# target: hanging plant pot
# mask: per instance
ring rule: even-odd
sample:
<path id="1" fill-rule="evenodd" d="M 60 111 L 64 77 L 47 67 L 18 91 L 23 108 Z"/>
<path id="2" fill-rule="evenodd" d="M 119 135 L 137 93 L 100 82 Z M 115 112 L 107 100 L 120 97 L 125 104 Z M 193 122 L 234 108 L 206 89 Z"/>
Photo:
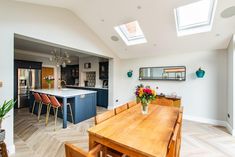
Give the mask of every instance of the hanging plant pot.
<path id="1" fill-rule="evenodd" d="M 203 78 L 205 74 L 205 71 L 200 68 L 196 71 L 196 76 L 199 78 Z"/>
<path id="2" fill-rule="evenodd" d="M 133 73 L 133 71 L 131 70 L 127 72 L 127 75 L 129 78 L 132 77 Z"/>

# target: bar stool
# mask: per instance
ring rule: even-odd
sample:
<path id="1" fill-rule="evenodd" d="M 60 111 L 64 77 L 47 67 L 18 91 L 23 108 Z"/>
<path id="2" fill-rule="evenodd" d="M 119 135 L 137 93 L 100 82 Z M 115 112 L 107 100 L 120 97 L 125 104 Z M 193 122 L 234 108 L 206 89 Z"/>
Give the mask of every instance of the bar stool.
<path id="1" fill-rule="evenodd" d="M 54 130 L 56 130 L 56 126 L 57 120 L 58 109 L 61 108 L 62 114 L 64 117 L 63 112 L 63 103 L 60 103 L 55 96 L 50 96 L 51 106 L 49 107 L 53 107 L 55 118 L 55 126 Z M 66 104 L 69 106 L 72 122 L 73 124 L 74 122 L 73 115 L 71 105 L 72 104 L 68 103 Z M 48 117 L 49 119 L 49 115 L 48 113 Z"/>
<path id="2" fill-rule="evenodd" d="M 42 102 L 42 100 L 41 96 L 37 93 L 33 93 L 34 99 L 34 101 L 32 109 L 32 116 L 35 108 L 36 103 L 37 103 L 39 107 L 38 106 L 38 111 L 39 113 L 39 108 Z"/>
<path id="3" fill-rule="evenodd" d="M 38 120 L 40 120 L 40 118 L 42 107 L 43 104 L 47 106 L 47 110 L 46 115 L 46 121 L 45 123 L 46 127 L 48 123 L 48 119 L 49 115 L 48 117 L 47 115 L 50 114 L 50 110 L 51 102 L 49 98 L 46 94 L 41 94 L 42 102 L 41 106 L 40 107 Z"/>

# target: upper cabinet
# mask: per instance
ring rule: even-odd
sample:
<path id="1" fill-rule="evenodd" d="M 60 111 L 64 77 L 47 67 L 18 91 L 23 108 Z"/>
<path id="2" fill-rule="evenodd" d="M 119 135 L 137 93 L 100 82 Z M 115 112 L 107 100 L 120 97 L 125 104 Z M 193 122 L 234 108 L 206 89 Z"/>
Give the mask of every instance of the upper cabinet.
<path id="1" fill-rule="evenodd" d="M 99 62 L 99 79 L 102 80 L 107 80 L 108 78 L 109 64 L 108 62 Z"/>
<path id="2" fill-rule="evenodd" d="M 65 83 L 68 85 L 72 85 L 76 84 L 76 80 L 74 79 L 79 79 L 79 65 L 67 65 L 65 68 L 61 67 L 61 79 L 67 82 Z"/>

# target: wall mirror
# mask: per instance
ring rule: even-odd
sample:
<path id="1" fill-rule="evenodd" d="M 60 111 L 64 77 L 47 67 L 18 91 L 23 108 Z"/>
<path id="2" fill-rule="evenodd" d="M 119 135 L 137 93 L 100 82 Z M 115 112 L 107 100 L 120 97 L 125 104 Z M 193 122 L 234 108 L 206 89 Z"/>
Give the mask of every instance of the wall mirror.
<path id="1" fill-rule="evenodd" d="M 141 67 L 139 70 L 139 80 L 164 80 L 181 81 L 185 81 L 186 79 L 186 67 L 184 66 L 167 66 L 163 67 Z"/>

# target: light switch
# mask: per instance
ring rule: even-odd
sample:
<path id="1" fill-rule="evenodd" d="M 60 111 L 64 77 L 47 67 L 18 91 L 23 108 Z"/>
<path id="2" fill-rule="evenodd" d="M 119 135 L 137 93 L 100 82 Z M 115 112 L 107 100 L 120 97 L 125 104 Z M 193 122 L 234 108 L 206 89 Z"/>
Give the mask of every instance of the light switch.
<path id="1" fill-rule="evenodd" d="M 1 80 L 0 83 L 0 89 L 3 85 L 3 82 Z"/>

